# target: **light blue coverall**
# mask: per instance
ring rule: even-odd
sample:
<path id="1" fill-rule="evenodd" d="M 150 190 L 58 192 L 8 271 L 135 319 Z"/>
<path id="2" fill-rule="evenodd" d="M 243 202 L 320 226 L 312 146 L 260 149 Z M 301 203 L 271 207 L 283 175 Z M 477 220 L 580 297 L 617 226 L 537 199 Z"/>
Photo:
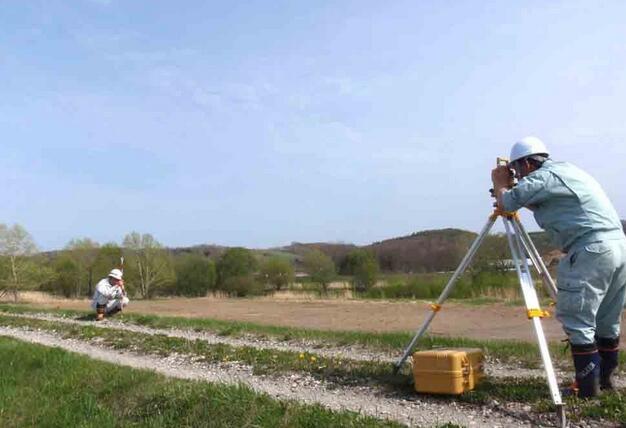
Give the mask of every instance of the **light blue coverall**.
<path id="1" fill-rule="evenodd" d="M 557 162 L 547 159 L 541 167 L 519 181 L 517 185 L 503 194 L 502 203 L 505 211 L 515 211 L 523 207 L 531 209 L 539 226 L 548 232 L 554 242 L 566 255 L 559 264 L 557 278 L 558 294 L 556 308 L 556 315 L 573 345 L 594 344 L 594 336 L 602 338 L 618 338 L 620 331 L 620 323 L 626 288 L 626 240 L 618 214 L 597 181 L 576 166 L 565 162 Z"/>

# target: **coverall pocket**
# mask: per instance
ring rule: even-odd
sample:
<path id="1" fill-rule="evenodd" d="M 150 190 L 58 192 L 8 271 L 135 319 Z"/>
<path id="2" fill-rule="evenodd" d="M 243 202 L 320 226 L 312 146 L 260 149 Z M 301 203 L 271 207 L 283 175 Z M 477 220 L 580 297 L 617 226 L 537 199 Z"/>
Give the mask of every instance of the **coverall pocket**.
<path id="1" fill-rule="evenodd" d="M 585 290 L 584 283 L 577 281 L 573 281 L 565 280 L 563 286 L 558 286 L 557 305 L 557 310 L 562 313 L 577 313 L 583 310 L 585 303 Z"/>
<path id="2" fill-rule="evenodd" d="M 596 242 L 598 243 L 593 243 L 589 244 L 584 247 L 585 251 L 591 254 L 603 254 L 608 252 L 612 250 L 611 246 L 603 242 Z"/>

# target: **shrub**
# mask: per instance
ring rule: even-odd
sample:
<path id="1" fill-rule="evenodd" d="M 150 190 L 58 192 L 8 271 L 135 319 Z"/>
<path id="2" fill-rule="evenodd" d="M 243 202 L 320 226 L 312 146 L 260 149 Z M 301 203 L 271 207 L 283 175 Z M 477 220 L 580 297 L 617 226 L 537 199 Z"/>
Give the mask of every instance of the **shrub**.
<path id="1" fill-rule="evenodd" d="M 248 296 L 261 295 L 264 293 L 264 289 L 263 285 L 256 281 L 253 276 L 249 275 L 250 276 L 242 276 L 230 277 L 223 283 L 223 290 L 233 297 L 244 297 Z"/>
<path id="2" fill-rule="evenodd" d="M 214 289 L 216 284 L 216 268 L 214 262 L 199 254 L 186 254 L 176 259 L 175 264 L 176 280 L 174 289 L 174 293 L 186 296 L 202 296 L 206 295 L 208 291 Z"/>
<path id="3" fill-rule="evenodd" d="M 224 252 L 217 263 L 218 284 L 218 288 L 227 292 L 226 284 L 230 278 L 245 277 L 253 275 L 257 267 L 256 259 L 250 250 L 239 247 L 231 248 Z"/>
<path id="4" fill-rule="evenodd" d="M 342 267 L 344 272 L 349 275 L 354 275 L 352 280 L 355 291 L 359 292 L 363 292 L 371 288 L 376 283 L 379 272 L 379 266 L 377 260 L 373 254 L 367 251 L 358 248 L 347 255 Z"/>
<path id="5" fill-rule="evenodd" d="M 311 250 L 305 254 L 303 262 L 304 266 L 312 281 L 318 284 L 322 293 L 326 294 L 329 283 L 335 278 L 336 274 L 334 263 L 330 257 L 318 250 Z"/>
<path id="6" fill-rule="evenodd" d="M 263 263 L 261 267 L 261 277 L 265 282 L 274 286 L 277 291 L 294 281 L 294 268 L 290 261 L 282 257 L 274 256 Z"/>

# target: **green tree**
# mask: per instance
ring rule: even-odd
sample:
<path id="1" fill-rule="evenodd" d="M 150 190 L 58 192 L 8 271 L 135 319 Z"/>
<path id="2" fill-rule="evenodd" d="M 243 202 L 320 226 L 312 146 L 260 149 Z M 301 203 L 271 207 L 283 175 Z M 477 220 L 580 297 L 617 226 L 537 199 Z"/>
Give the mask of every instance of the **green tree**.
<path id="1" fill-rule="evenodd" d="M 182 295 L 189 296 L 202 296 L 206 295 L 208 291 L 214 289 L 217 275 L 216 270 L 215 263 L 209 259 L 199 254 L 186 254 L 175 259 L 175 271 L 176 275 L 175 292 Z"/>
<path id="2" fill-rule="evenodd" d="M 312 281 L 320 286 L 320 290 L 323 294 L 327 294 L 327 289 L 330 282 L 336 277 L 336 270 L 335 265 L 330 257 L 318 250 L 311 250 L 305 254 L 303 261 L 304 268 L 309 275 Z"/>
<path id="3" fill-rule="evenodd" d="M 128 260 L 125 272 L 125 278 L 127 273 L 129 278 L 137 283 L 139 294 L 144 298 L 148 298 L 155 294 L 158 290 L 166 287 L 174 281 L 174 272 L 169 255 L 160 243 L 150 234 L 141 234 L 137 232 L 131 232 L 123 239 L 123 251 Z"/>
<path id="4" fill-rule="evenodd" d="M 80 270 L 75 261 L 65 253 L 59 257 L 56 258 L 52 264 L 52 269 L 54 274 L 49 281 L 44 284 L 43 289 L 52 293 L 62 295 L 65 297 L 71 297 L 75 295 L 76 289 L 76 284 L 80 279 Z"/>
<path id="5" fill-rule="evenodd" d="M 121 268 L 122 248 L 116 243 L 111 242 L 103 244 L 99 249 L 94 264 L 94 272 L 95 282 L 107 276 L 111 269 L 116 268 Z M 128 289 L 128 283 L 124 286 Z"/>
<path id="6" fill-rule="evenodd" d="M 266 283 L 273 285 L 278 292 L 284 287 L 293 282 L 295 274 L 293 265 L 286 258 L 278 256 L 273 256 L 262 263 L 260 270 L 261 276 Z"/>
<path id="7" fill-rule="evenodd" d="M 251 294 L 259 291 L 259 287 L 254 278 L 254 274 L 257 268 L 257 261 L 253 254 L 250 250 L 239 247 L 231 248 L 225 251 L 217 262 L 218 284 L 218 288 L 231 294 L 239 296 L 246 295 L 249 288 Z"/>
<path id="8" fill-rule="evenodd" d="M 362 249 L 356 249 L 349 253 L 346 257 L 342 265 L 344 273 L 353 276 L 353 284 L 355 291 L 362 292 L 366 291 L 374 285 L 378 279 L 379 267 L 376 257 L 371 253 Z"/>
<path id="9" fill-rule="evenodd" d="M 32 237 L 23 227 L 18 224 L 9 227 L 4 224 L 0 224 L 0 281 L 2 285 L 0 288 L 0 295 L 10 292 L 17 303 L 19 295 L 19 290 L 24 289 L 35 288 L 43 284 L 50 274 L 50 271 L 43 266 L 43 263 L 36 261 L 34 255 L 38 249 Z"/>
<path id="10" fill-rule="evenodd" d="M 217 262 L 218 282 L 220 284 L 224 284 L 229 278 L 236 277 L 253 275 L 257 267 L 257 262 L 252 252 L 246 248 L 236 247 L 225 251 Z"/>
<path id="11" fill-rule="evenodd" d="M 78 269 L 78 274 L 76 278 L 75 290 L 73 294 L 76 296 L 81 296 L 85 294 L 89 295 L 93 294 L 94 268 L 98 258 L 99 248 L 99 244 L 88 238 L 73 239 L 65 247 L 69 255 Z M 87 287 L 83 287 L 86 283 Z"/>

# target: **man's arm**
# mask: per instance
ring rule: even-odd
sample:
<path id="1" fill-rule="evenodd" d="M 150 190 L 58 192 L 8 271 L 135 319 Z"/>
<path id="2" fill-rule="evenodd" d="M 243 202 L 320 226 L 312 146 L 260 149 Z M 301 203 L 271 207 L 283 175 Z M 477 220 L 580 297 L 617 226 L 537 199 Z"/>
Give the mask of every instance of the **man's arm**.
<path id="1" fill-rule="evenodd" d="M 120 288 L 116 286 L 113 286 L 107 283 L 99 283 L 96 288 L 99 293 L 106 298 L 110 300 L 115 299 L 121 296 L 122 292 Z"/>
<path id="2" fill-rule="evenodd" d="M 515 211 L 521 208 L 539 204 L 549 198 L 551 194 L 557 187 L 552 174 L 546 171 L 537 170 L 520 180 L 518 184 L 511 188 L 506 185 L 503 179 L 504 173 L 495 171 L 504 167 L 499 167 L 492 171 L 492 179 L 494 186 L 494 192 L 497 202 L 498 208 L 507 211 Z"/>

